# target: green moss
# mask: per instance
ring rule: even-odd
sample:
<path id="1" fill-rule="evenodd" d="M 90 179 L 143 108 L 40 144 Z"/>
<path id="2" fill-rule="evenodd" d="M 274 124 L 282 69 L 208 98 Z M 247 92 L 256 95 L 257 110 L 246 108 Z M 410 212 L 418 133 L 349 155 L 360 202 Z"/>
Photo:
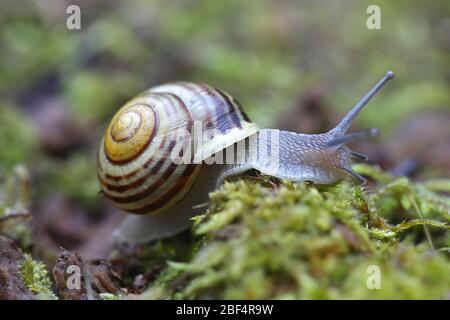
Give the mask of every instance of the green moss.
<path id="1" fill-rule="evenodd" d="M 74 74 L 67 78 L 65 86 L 64 95 L 65 100 L 70 107 L 74 116 L 81 121 L 85 121 L 102 119 L 106 119 L 110 118 L 120 105 L 120 101 L 128 98 L 140 90 L 136 80 L 125 75 L 118 76 L 114 74 L 102 74 L 91 72 L 86 72 L 82 71 Z"/>
<path id="2" fill-rule="evenodd" d="M 77 152 L 72 155 L 69 160 L 64 162 L 56 161 L 52 162 L 48 161 L 45 168 L 47 181 L 51 181 L 52 185 L 49 186 L 48 182 L 42 186 L 42 189 L 50 193 L 55 189 L 60 190 L 64 190 L 66 195 L 82 204 L 87 208 L 92 208 L 99 204 L 98 199 L 98 194 L 99 190 L 98 183 L 96 176 L 95 167 L 93 164 L 94 155 Z"/>
<path id="3" fill-rule="evenodd" d="M 448 238 L 448 226 L 442 219 L 448 219 L 449 209 L 442 206 L 449 198 L 436 192 L 433 183 L 414 183 L 404 178 L 394 178 L 369 165 L 357 169 L 382 181 L 376 188 L 362 188 L 345 181 L 331 186 L 319 186 L 307 183 L 280 182 L 279 185 L 243 180 L 225 184 L 221 189 L 211 194 L 211 206 L 205 215 L 196 217 L 193 231 L 198 240 L 198 249 L 191 260 L 185 263 L 170 263 L 168 267 L 143 295 L 143 298 L 200 298 L 255 299 L 289 298 L 296 299 L 328 299 L 332 298 L 355 299 L 372 299 L 383 298 L 392 299 L 443 298 L 448 297 L 450 285 L 450 265 L 445 245 Z M 369 289 L 368 284 L 373 266 L 380 271 L 380 289 Z M 409 215 L 407 219 L 398 223 L 394 222 L 399 211 Z M 440 181 L 440 189 L 448 185 L 446 181 Z M 428 243 L 424 231 L 426 225 L 427 229 Z M 420 196 L 426 192 L 430 197 Z M 379 214 L 383 207 L 383 217 Z"/>
<path id="4" fill-rule="evenodd" d="M 117 295 L 110 293 L 100 293 L 100 297 L 104 300 L 119 300 L 121 297 L 121 295 Z"/>
<path id="5" fill-rule="evenodd" d="M 29 254 L 24 254 L 24 260 L 20 268 L 22 275 L 23 280 L 25 284 L 33 293 L 37 294 L 39 298 L 46 299 L 57 299 L 51 289 L 52 284 L 47 271 L 46 266 L 42 262 L 38 262 L 34 260 Z"/>
<path id="6" fill-rule="evenodd" d="M 27 168 L 21 165 L 17 165 L 11 170 L 7 170 L 0 167 L 0 233 L 14 240 L 19 247 L 25 250 L 31 247 L 32 241 L 32 231 L 26 223 L 30 219 L 29 204 L 30 192 L 29 184 L 30 180 Z"/>
<path id="7" fill-rule="evenodd" d="M 2 138 L 0 141 L 0 163 L 2 167 L 11 168 L 20 163 L 28 163 L 36 152 L 38 143 L 37 142 L 37 131 L 33 123 L 17 108 L 8 104 L 3 104 L 0 100 L 0 135 Z"/>

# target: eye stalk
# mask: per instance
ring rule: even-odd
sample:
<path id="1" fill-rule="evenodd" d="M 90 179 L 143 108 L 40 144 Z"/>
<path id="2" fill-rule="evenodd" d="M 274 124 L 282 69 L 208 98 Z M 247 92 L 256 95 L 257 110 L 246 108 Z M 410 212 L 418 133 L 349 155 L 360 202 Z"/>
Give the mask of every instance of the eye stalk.
<path id="1" fill-rule="evenodd" d="M 328 132 L 329 140 L 326 147 L 336 150 L 342 146 L 342 145 L 357 139 L 365 138 L 379 135 L 379 129 L 373 128 L 363 131 L 345 134 L 352 122 L 363 108 L 364 108 L 376 93 L 390 80 L 394 78 L 394 74 L 392 71 L 388 71 L 384 77 L 361 99 L 345 117 L 341 120 L 337 126 Z M 357 181 L 363 185 L 366 181 L 362 176 L 352 170 L 350 164 L 345 164 L 336 166 L 350 175 Z M 351 157 L 366 161 L 368 160 L 368 156 L 349 149 L 347 151 Z"/>
<path id="2" fill-rule="evenodd" d="M 332 129 L 332 130 L 328 132 L 336 137 L 341 136 L 347 131 L 352 122 L 363 108 L 382 87 L 390 80 L 394 78 L 394 74 L 392 71 L 388 71 L 384 77 L 360 100 L 353 108 L 340 122 L 336 127 Z"/>
<path id="3" fill-rule="evenodd" d="M 379 135 L 380 131 L 378 128 L 373 128 L 366 130 L 347 134 L 331 139 L 327 144 L 328 147 L 340 146 L 341 145 L 357 139 L 371 137 Z"/>

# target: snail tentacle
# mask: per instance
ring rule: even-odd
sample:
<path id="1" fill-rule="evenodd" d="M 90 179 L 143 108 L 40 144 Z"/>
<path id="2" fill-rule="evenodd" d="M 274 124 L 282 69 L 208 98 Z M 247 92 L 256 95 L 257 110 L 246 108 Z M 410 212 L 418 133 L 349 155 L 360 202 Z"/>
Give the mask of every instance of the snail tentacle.
<path id="1" fill-rule="evenodd" d="M 363 161 L 367 161 L 369 160 L 369 156 L 365 154 L 351 150 L 349 150 L 351 156 L 355 158 Z"/>

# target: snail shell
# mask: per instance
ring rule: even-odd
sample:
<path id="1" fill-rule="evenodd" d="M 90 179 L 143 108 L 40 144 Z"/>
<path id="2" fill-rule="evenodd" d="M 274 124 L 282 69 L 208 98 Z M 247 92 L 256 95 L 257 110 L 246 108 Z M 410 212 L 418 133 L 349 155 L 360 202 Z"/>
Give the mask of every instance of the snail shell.
<path id="1" fill-rule="evenodd" d="M 103 194 L 117 206 L 126 211 L 138 214 L 157 213 L 171 207 L 182 200 L 198 177 L 202 168 L 201 162 L 213 154 L 257 132 L 257 126 L 251 122 L 236 100 L 226 93 L 207 85 L 182 82 L 178 82 L 151 88 L 127 103 L 116 113 L 106 130 L 98 151 L 97 162 L 97 172 Z M 193 150 L 189 163 L 174 162 L 172 153 L 179 149 L 179 157 L 183 157 L 183 150 Z M 194 128 L 198 124 L 204 134 L 196 142 L 193 136 Z"/>

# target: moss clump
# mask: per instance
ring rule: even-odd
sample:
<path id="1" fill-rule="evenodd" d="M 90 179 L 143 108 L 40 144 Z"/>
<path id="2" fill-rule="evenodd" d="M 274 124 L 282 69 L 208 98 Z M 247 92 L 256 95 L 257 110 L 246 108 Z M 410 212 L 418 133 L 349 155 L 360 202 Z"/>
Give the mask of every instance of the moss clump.
<path id="1" fill-rule="evenodd" d="M 57 299 L 57 298 L 51 289 L 52 283 L 48 275 L 48 272 L 45 265 L 41 262 L 36 261 L 28 254 L 24 254 L 24 260 L 20 267 L 21 272 L 23 280 L 26 286 L 41 299 Z"/>
<path id="2" fill-rule="evenodd" d="M 0 163 L 2 167 L 9 169 L 22 162 L 32 159 L 35 157 L 38 144 L 37 137 L 37 130 L 34 124 L 22 113 L 15 107 L 0 100 L 0 135 L 2 138 L 0 141 Z"/>
<path id="3" fill-rule="evenodd" d="M 193 232 L 198 238 L 198 249 L 191 260 L 186 263 L 170 263 L 168 267 L 144 294 L 142 298 L 200 298 L 255 299 L 287 298 L 298 299 L 368 299 L 385 298 L 389 299 L 448 298 L 450 291 L 450 264 L 448 260 L 448 225 L 440 220 L 449 218 L 449 211 L 445 204 L 448 198 L 440 194 L 427 183 L 415 184 L 404 178 L 394 178 L 371 167 L 365 166 L 358 168 L 379 181 L 379 186 L 369 191 L 345 182 L 329 186 L 319 186 L 307 183 L 282 182 L 275 186 L 264 178 L 263 183 L 245 180 L 225 184 L 221 189 L 211 194 L 211 206 L 206 214 L 195 218 Z M 370 285 L 374 268 L 379 271 L 379 290 Z M 429 227 L 424 235 L 424 225 Z M 441 182 L 440 187 L 449 185 Z"/>
<path id="4" fill-rule="evenodd" d="M 29 183 L 30 181 L 28 171 L 23 165 L 17 165 L 11 170 L 7 170 L 1 167 L 0 168 L 0 233 L 3 235 L 15 240 L 15 241 L 21 248 L 25 250 L 29 248 L 31 244 L 31 230 L 26 223 L 30 219 L 29 206 Z"/>

